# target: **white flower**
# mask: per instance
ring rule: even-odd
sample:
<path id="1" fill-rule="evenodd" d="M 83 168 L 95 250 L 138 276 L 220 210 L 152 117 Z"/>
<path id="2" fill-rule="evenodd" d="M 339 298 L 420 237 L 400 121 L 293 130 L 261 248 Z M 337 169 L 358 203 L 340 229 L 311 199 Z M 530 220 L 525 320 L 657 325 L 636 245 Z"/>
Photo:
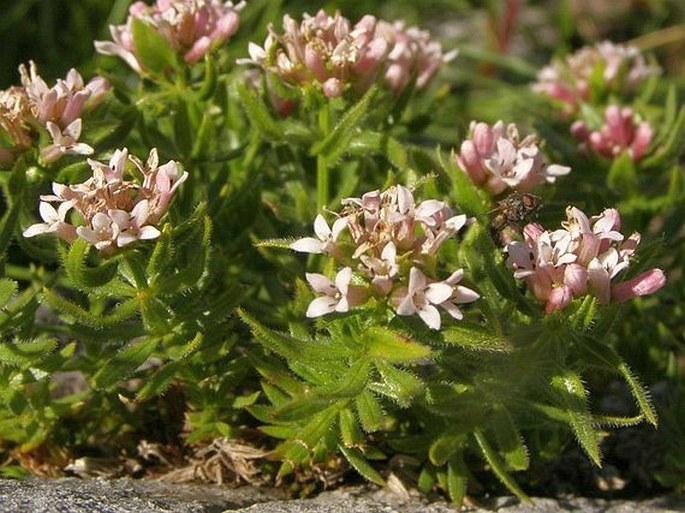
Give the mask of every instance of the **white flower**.
<path id="1" fill-rule="evenodd" d="M 93 245 L 99 250 L 104 250 L 109 248 L 117 239 L 120 232 L 119 225 L 108 215 L 99 211 L 93 217 L 91 227 L 83 226 L 76 227 L 76 232 L 78 236 Z"/>
<path id="2" fill-rule="evenodd" d="M 62 130 L 57 124 L 50 121 L 47 122 L 46 127 L 52 138 L 53 143 L 48 145 L 41 150 L 41 158 L 45 164 L 50 164 L 58 160 L 65 154 L 84 155 L 91 155 L 95 150 L 90 146 L 84 143 L 77 142 L 81 134 L 82 128 L 82 121 L 79 117 Z"/>
<path id="3" fill-rule="evenodd" d="M 460 309 L 455 305 L 459 304 L 470 303 L 475 301 L 480 298 L 479 294 L 471 289 L 458 284 L 464 276 L 464 272 L 463 269 L 459 269 L 442 282 L 452 287 L 452 293 L 448 300 L 440 303 L 440 306 L 448 312 L 455 319 L 460 320 L 463 318 L 463 314 Z"/>
<path id="4" fill-rule="evenodd" d="M 62 202 L 56 210 L 51 204 L 45 202 L 41 202 L 39 206 L 39 211 L 42 218 L 45 222 L 31 225 L 23 232 L 23 236 L 29 238 L 40 234 L 51 233 L 56 233 L 66 240 L 72 241 L 76 239 L 76 233 L 74 227 L 65 222 L 65 216 L 72 207 L 72 202 Z"/>
<path id="5" fill-rule="evenodd" d="M 428 284 L 427 279 L 423 272 L 416 267 L 412 267 L 410 271 L 408 288 L 405 295 L 400 295 L 396 301 L 398 304 L 396 311 L 398 315 L 405 316 L 416 314 L 427 324 L 429 328 L 436 330 L 440 329 L 441 323 L 440 315 L 438 309 L 433 305 L 439 305 L 449 300 L 454 291 L 452 286 L 444 282 L 432 283 Z"/>
<path id="6" fill-rule="evenodd" d="M 334 282 L 323 275 L 315 273 L 306 273 L 306 279 L 314 290 L 319 293 L 324 295 L 316 298 L 310 303 L 305 316 L 312 318 L 317 317 L 334 312 L 347 312 L 351 306 L 363 303 L 365 289 L 362 287 L 350 285 L 353 270 L 349 267 L 345 267 L 338 272 Z"/>
<path id="7" fill-rule="evenodd" d="M 314 230 L 317 238 L 307 237 L 297 240 L 290 245 L 291 249 L 300 252 L 319 254 L 323 253 L 328 254 L 335 248 L 335 244 L 340 233 L 346 227 L 347 223 L 346 218 L 339 218 L 333 224 L 331 229 L 321 214 L 316 217 L 314 224 Z"/>

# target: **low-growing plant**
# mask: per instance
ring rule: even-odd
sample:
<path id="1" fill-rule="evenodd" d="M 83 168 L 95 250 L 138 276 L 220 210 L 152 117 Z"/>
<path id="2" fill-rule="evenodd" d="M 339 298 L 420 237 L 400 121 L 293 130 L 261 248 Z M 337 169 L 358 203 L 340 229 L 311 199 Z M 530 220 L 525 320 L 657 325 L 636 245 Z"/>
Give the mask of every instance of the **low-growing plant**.
<path id="1" fill-rule="evenodd" d="M 602 440 L 608 430 L 644 423 L 657 427 L 659 415 L 643 382 L 678 381 L 676 360 L 682 339 L 683 187 L 682 148 L 685 120 L 677 83 L 634 46 L 602 42 L 560 58 L 541 70 L 535 83 L 474 82 L 468 91 L 515 89 L 520 99 L 500 114 L 459 106 L 460 87 L 450 88 L 440 70 L 460 70 L 457 50 L 446 51 L 428 31 L 368 14 L 353 22 L 338 11 L 291 16 L 265 1 L 232 3 L 215 0 L 156 1 L 131 3 L 127 18 L 110 27 L 111 39 L 95 42 L 102 74 L 86 82 L 75 69 L 51 85 L 33 62 L 20 67 L 21 84 L 0 92 L 0 181 L 2 188 L 0 311 L 0 450 L 8 456 L 5 476 L 31 472 L 55 476 L 84 455 L 129 456 L 150 440 L 187 454 L 223 436 L 269 452 L 258 470 L 235 472 L 249 481 L 255 472 L 298 483 L 312 469 L 350 468 L 380 486 L 393 474 L 426 493 L 439 488 L 459 507 L 468 492 L 492 486 L 485 469 L 522 500 L 527 486 L 513 475 L 559 454 L 572 436 L 594 466 L 602 465 Z M 608 411 L 598 401 L 616 381 L 623 382 L 635 405 Z M 664 486 L 682 487 L 682 469 L 671 454 L 657 477 Z M 499 42 L 504 52 L 516 15 L 512 1 Z M 668 433 L 683 429 L 676 407 L 666 414 Z M 515 71 L 529 68 L 504 56 L 500 64 Z M 451 109 L 454 127 L 445 127 L 442 109 Z"/>

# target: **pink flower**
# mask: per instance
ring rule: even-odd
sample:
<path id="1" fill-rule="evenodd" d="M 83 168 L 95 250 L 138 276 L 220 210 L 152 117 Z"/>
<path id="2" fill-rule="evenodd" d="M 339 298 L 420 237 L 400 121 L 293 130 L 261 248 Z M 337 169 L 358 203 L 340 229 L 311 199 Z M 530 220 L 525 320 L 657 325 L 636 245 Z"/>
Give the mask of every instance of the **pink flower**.
<path id="1" fill-rule="evenodd" d="M 156 149 L 152 150 L 145 164 L 135 157 L 129 155 L 127 149 L 115 151 L 108 164 L 88 159 L 93 175 L 84 182 L 72 185 L 53 183 L 53 195 L 41 196 L 40 212 L 45 222 L 30 226 L 24 233 L 27 238 L 43 233 L 54 233 L 70 243 L 79 237 L 89 242 L 105 254 L 109 254 L 138 240 L 156 239 L 161 233 L 155 226 L 167 210 L 173 193 L 179 184 L 187 178 L 187 172 L 180 175 L 174 160 L 159 167 Z M 66 213 L 73 208 L 83 220 L 83 225 L 76 227 L 65 221 Z M 137 179 L 128 179 L 125 175 L 127 161 L 141 176 Z M 53 201 L 60 204 L 56 210 L 52 205 Z"/>
<path id="2" fill-rule="evenodd" d="M 516 125 L 510 123 L 506 128 L 503 122 L 499 121 L 493 126 L 473 121 L 470 126 L 470 138 L 462 143 L 460 153 L 455 156 L 456 161 L 462 170 L 468 174 L 474 184 L 487 187 L 493 194 L 499 194 L 508 187 L 521 192 L 526 192 L 543 183 L 554 183 L 559 176 L 563 176 L 571 172 L 569 167 L 554 164 L 548 165 L 539 147 L 537 138 L 531 134 L 521 139 Z"/>
<path id="3" fill-rule="evenodd" d="M 441 65 L 455 58 L 457 54 L 456 50 L 443 55 L 440 43 L 432 39 L 429 32 L 420 30 L 415 27 L 406 28 L 404 20 L 391 23 L 379 21 L 379 29 L 393 47 L 387 57 L 388 61 L 387 70 L 385 74 L 385 81 L 396 94 L 407 86 L 412 76 L 416 74 L 416 89 L 423 89 L 439 69 Z"/>
<path id="4" fill-rule="evenodd" d="M 19 68 L 22 83 L 30 100 L 32 113 L 38 121 L 45 125 L 49 120 L 63 129 L 82 116 L 85 107 L 93 108 L 102 98 L 109 86 L 105 79 L 100 77 L 95 78 L 85 85 L 82 77 L 74 68 L 69 71 L 65 80 L 59 79 L 51 89 L 38 74 L 34 61 L 29 61 L 29 71 L 23 64 Z"/>
<path id="5" fill-rule="evenodd" d="M 374 82 L 388 50 L 388 42 L 380 33 L 374 16 L 365 16 L 354 26 L 338 12 L 332 17 L 321 10 L 314 16 L 305 13 L 299 24 L 287 14 L 283 17 L 283 34 L 277 34 L 273 27 L 269 27 L 269 34 L 262 47 L 251 42 L 248 48 L 250 59 L 240 59 L 239 64 L 252 63 L 277 76 L 286 84 L 297 87 L 312 85 L 320 89 L 329 97 L 338 97 L 349 87 L 360 95 Z"/>
<path id="6" fill-rule="evenodd" d="M 349 284 L 352 277 L 352 269 L 346 266 L 337 273 L 334 282 L 323 275 L 314 273 L 307 273 L 306 278 L 314 290 L 314 291 L 324 295 L 314 299 L 309 305 L 305 316 L 312 318 L 321 316 L 334 312 L 347 312 L 351 306 L 355 306 L 361 304 L 365 301 L 365 288 Z"/>
<path id="7" fill-rule="evenodd" d="M 637 295 L 651 294 L 663 286 L 665 279 L 661 270 L 653 269 L 637 278 L 624 283 L 612 283 L 630 264 L 630 257 L 635 251 L 640 239 L 636 232 L 626 239 L 620 232 L 620 214 L 614 209 L 607 209 L 600 215 L 589 218 L 577 208 L 569 207 L 567 211 L 567 221 L 562 224 L 562 229 L 548 232 L 538 225 L 527 225 L 524 230 L 524 241 L 512 241 L 504 248 L 508 254 L 507 265 L 514 270 L 514 278 L 525 280 L 538 301 L 546 303 L 545 309 L 546 313 L 562 309 L 574 299 L 590 294 L 601 304 L 624 301 Z"/>
<path id="8" fill-rule="evenodd" d="M 650 295 L 656 292 L 664 286 L 666 282 L 666 277 L 661 269 L 655 268 L 645 272 L 631 280 L 611 286 L 611 301 L 614 303 L 620 303 L 638 296 Z"/>
<path id="9" fill-rule="evenodd" d="M 600 71 L 604 80 L 604 88 L 620 93 L 630 92 L 649 77 L 660 72 L 659 67 L 647 65 L 644 58 L 636 47 L 615 44 L 604 40 L 593 47 L 585 47 L 561 61 L 555 61 L 550 65 L 542 68 L 538 74 L 537 81 L 532 87 L 534 91 L 544 94 L 565 104 L 566 110 L 570 112 L 576 111 L 581 103 L 590 100 L 590 84 L 592 76 Z"/>
<path id="10" fill-rule="evenodd" d="M 98 77 L 85 84 L 80 74 L 74 69 L 70 70 L 65 79 L 58 79 L 54 86 L 49 87 L 38 73 L 34 62 L 30 61 L 28 70 L 23 64 L 19 68 L 22 83 L 22 87 L 13 87 L 5 91 L 0 91 L 0 126 L 12 148 L 5 148 L 5 159 L 9 165 L 13 161 L 17 153 L 30 149 L 39 138 L 41 129 L 45 129 L 53 142 L 41 149 L 41 161 L 48 165 L 58 160 L 65 154 L 88 155 L 94 150 L 86 144 L 78 142 L 82 129 L 82 117 L 86 111 L 95 107 L 102 99 L 109 86 L 105 79 Z"/>
<path id="11" fill-rule="evenodd" d="M 581 149 L 585 149 L 588 147 L 600 155 L 607 158 L 615 158 L 627 150 L 632 161 L 638 161 L 644 157 L 653 139 L 654 131 L 650 124 L 644 121 L 640 122 L 636 121 L 633 111 L 630 107 L 619 108 L 615 105 L 609 105 L 605 111 L 605 124 L 598 130 L 590 131 L 582 121 L 575 122 L 572 128 L 572 134 L 579 140 Z"/>
<path id="12" fill-rule="evenodd" d="M 133 69 L 140 74 L 144 71 L 143 66 L 138 57 L 133 37 L 133 19 L 139 19 L 154 29 L 166 40 L 170 47 L 188 63 L 193 64 L 202 59 L 206 54 L 220 46 L 229 38 L 237 32 L 240 21 L 238 12 L 244 7 L 244 2 L 235 5 L 231 2 L 224 2 L 220 0 L 158 0 L 151 6 L 139 1 L 134 3 L 129 7 L 129 17 L 124 25 L 110 26 L 110 31 L 113 41 L 95 41 L 96 51 L 103 54 L 119 56 Z"/>

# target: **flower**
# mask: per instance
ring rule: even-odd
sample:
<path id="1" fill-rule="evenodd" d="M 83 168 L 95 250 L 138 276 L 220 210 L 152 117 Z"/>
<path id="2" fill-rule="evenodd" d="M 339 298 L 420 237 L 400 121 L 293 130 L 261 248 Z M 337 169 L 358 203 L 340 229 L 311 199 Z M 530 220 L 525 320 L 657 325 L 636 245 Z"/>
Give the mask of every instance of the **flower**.
<path id="1" fill-rule="evenodd" d="M 462 214 L 455 215 L 443 201 L 430 199 L 416 203 L 412 190 L 402 185 L 395 185 L 382 192 L 377 190 L 367 192 L 359 198 L 344 198 L 338 217 L 331 228 L 322 215 L 317 216 L 314 225 L 316 237 L 306 237 L 293 242 L 290 247 L 300 252 L 325 254 L 344 267 L 336 277 L 335 283 L 322 275 L 308 274 L 307 279 L 314 290 L 324 295 L 317 298 L 310 304 L 307 315 L 313 317 L 337 311 L 346 311 L 350 304 L 361 305 L 370 297 L 401 316 L 417 314 L 433 329 L 439 329 L 441 322 L 437 306 L 443 307 L 455 320 L 464 317 L 457 305 L 475 301 L 479 296 L 476 292 L 459 284 L 464 275 L 463 269 L 456 270 L 444 282 L 434 278 L 437 254 L 441 246 L 467 224 L 467 217 Z M 349 285 L 354 274 L 356 285 Z"/>
<path id="2" fill-rule="evenodd" d="M 604 81 L 603 85 L 606 89 L 622 93 L 630 92 L 647 78 L 660 72 L 658 67 L 647 64 L 644 58 L 636 47 L 603 41 L 592 47 L 583 47 L 575 53 L 566 57 L 563 61 L 556 61 L 540 70 L 536 82 L 532 87 L 535 92 L 544 94 L 563 103 L 567 111 L 576 111 L 581 102 L 589 101 L 591 78 L 599 71 Z"/>
<path id="3" fill-rule="evenodd" d="M 389 49 L 389 44 L 380 32 L 376 18 L 369 15 L 365 16 L 354 26 L 338 12 L 332 17 L 321 10 L 314 16 L 305 13 L 300 24 L 287 14 L 283 18 L 283 34 L 278 34 L 271 25 L 263 47 L 251 42 L 247 48 L 251 59 L 240 59 L 239 64 L 252 63 L 280 78 L 287 85 L 298 87 L 309 85 L 319 88 L 327 97 L 337 97 L 350 87 L 360 95 L 373 84 Z"/>
<path id="4" fill-rule="evenodd" d="M 88 155 L 94 151 L 88 144 L 78 142 L 82 131 L 82 117 L 86 111 L 93 108 L 101 102 L 109 86 L 105 78 L 95 77 L 86 84 L 80 74 L 72 68 L 64 79 L 58 79 L 53 87 L 49 87 L 38 73 L 34 62 L 30 60 L 28 69 L 24 64 L 19 67 L 22 87 L 15 86 L 0 92 L 0 128 L 5 134 L 10 147 L 0 148 L 1 160 L 4 165 L 9 165 L 14 161 L 17 153 L 30 149 L 39 137 L 39 131 L 44 129 L 53 141 L 39 150 L 43 164 L 52 164 L 66 154 Z"/>
<path id="5" fill-rule="evenodd" d="M 458 52 L 454 50 L 444 55 L 440 43 L 432 39 L 429 32 L 413 27 L 406 28 L 404 21 L 396 21 L 392 23 L 379 21 L 379 30 L 391 44 L 392 48 L 387 57 L 388 63 L 385 75 L 385 81 L 396 94 L 406 87 L 414 74 L 416 78 L 416 89 L 423 89 L 439 69 L 441 65 L 454 59 Z"/>
<path id="6" fill-rule="evenodd" d="M 101 77 L 95 77 L 88 84 L 84 84 L 83 78 L 75 69 L 71 69 L 64 80 L 58 79 L 54 87 L 48 87 L 46 83 L 38 73 L 34 62 L 30 60 L 28 69 L 22 64 L 19 68 L 22 83 L 29 99 L 33 116 L 42 124 L 53 123 L 64 129 L 76 120 L 81 117 L 86 106 L 93 109 L 102 99 L 104 94 L 109 88 L 107 81 Z"/>
<path id="7" fill-rule="evenodd" d="M 645 121 L 640 122 L 636 120 L 636 116 L 630 107 L 621 108 L 615 105 L 608 105 L 605 110 L 605 124 L 598 130 L 590 131 L 585 123 L 580 120 L 575 122 L 571 128 L 571 132 L 579 142 L 581 150 L 586 150 L 588 147 L 601 156 L 608 158 L 615 158 L 625 151 L 635 163 L 644 157 L 653 139 L 654 131 L 650 124 Z"/>
<path id="8" fill-rule="evenodd" d="M 588 218 L 585 213 L 574 207 L 567 207 L 567 219 L 559 230 L 549 231 L 536 224 L 529 224 L 524 229 L 524 241 L 512 241 L 504 248 L 507 253 L 507 265 L 514 270 L 514 278 L 525 280 L 537 300 L 545 303 L 545 313 L 562 309 L 575 298 L 590 295 L 594 296 L 600 304 L 617 303 L 636 296 L 654 293 L 666 283 L 662 270 L 653 269 L 632 280 L 621 283 L 611 283 L 615 278 L 630 265 L 630 257 L 635 251 L 640 239 L 639 233 L 635 233 L 626 239 L 620 232 L 620 214 L 614 209 L 607 209 L 599 215 Z"/>
<path id="9" fill-rule="evenodd" d="M 138 240 L 155 239 L 161 234 L 156 225 L 167 210 L 173 193 L 187 178 L 188 173 L 179 174 L 177 165 L 173 160 L 159 167 L 156 149 L 151 150 L 145 165 L 125 149 L 115 151 L 107 164 L 88 159 L 93 174 L 84 182 L 72 185 L 53 183 L 53 195 L 41 196 L 40 213 L 45 222 L 32 225 L 24 231 L 25 238 L 47 233 L 54 233 L 69 243 L 79 238 L 84 239 L 107 255 Z M 76 227 L 66 221 L 66 215 L 73 209 L 82 220 L 82 224 Z M 129 180 L 125 175 L 125 167 L 130 162 L 139 176 Z M 49 203 L 59 203 L 57 210 Z"/>
<path id="10" fill-rule="evenodd" d="M 299 239 L 291 244 L 290 248 L 299 252 L 318 254 L 322 253 L 329 254 L 335 250 L 335 244 L 340 233 L 347 226 L 347 220 L 344 218 L 339 218 L 333 223 L 332 230 L 328 225 L 323 217 L 320 213 L 315 219 L 314 226 L 314 230 L 317 238 L 307 237 Z"/>
<path id="11" fill-rule="evenodd" d="M 349 284 L 352 277 L 352 269 L 346 266 L 337 273 L 334 282 L 323 275 L 315 273 L 307 273 L 306 278 L 312 287 L 316 292 L 325 295 L 315 298 L 309 305 L 305 316 L 312 318 L 335 312 L 347 312 L 351 306 L 355 306 L 364 302 L 365 298 L 365 288 Z"/>
<path id="12" fill-rule="evenodd" d="M 396 311 L 398 315 L 404 316 L 416 314 L 433 330 L 439 330 L 441 325 L 440 313 L 434 305 L 440 305 L 449 301 L 454 290 L 450 284 L 442 282 L 433 283 L 429 283 L 422 271 L 413 266 L 410 270 L 408 286 L 397 291 L 393 299 L 396 305 Z"/>
<path id="13" fill-rule="evenodd" d="M 133 23 L 135 19 L 141 20 L 160 34 L 167 42 L 172 50 L 178 54 L 189 64 L 194 64 L 237 32 L 240 23 L 239 12 L 244 6 L 245 1 L 235 5 L 231 2 L 224 2 L 220 0 L 157 0 L 151 7 L 140 1 L 134 2 L 129 8 L 129 15 L 125 24 L 116 26 L 110 25 L 110 31 L 113 41 L 95 41 L 95 48 L 100 54 L 120 56 L 132 69 L 139 73 L 144 73 L 144 64 L 140 61 L 133 33 Z"/>
<path id="14" fill-rule="evenodd" d="M 61 238 L 69 242 L 73 242 L 77 238 L 76 229 L 71 225 L 66 222 L 65 218 L 72 206 L 70 202 L 62 202 L 56 210 L 50 203 L 42 201 L 39 205 L 39 211 L 44 223 L 33 224 L 23 232 L 23 236 L 29 238 L 40 234 L 51 233 L 55 233 Z"/>
<path id="15" fill-rule="evenodd" d="M 454 319 L 459 320 L 463 319 L 463 314 L 457 305 L 473 302 L 480 298 L 479 294 L 473 290 L 467 287 L 458 284 L 462 279 L 464 275 L 463 269 L 458 269 L 443 282 L 444 283 L 452 287 L 452 292 L 450 296 L 447 300 L 442 302 L 439 306 L 446 310 Z"/>
<path id="16" fill-rule="evenodd" d="M 89 155 L 93 153 L 94 149 L 90 146 L 84 143 L 78 143 L 82 128 L 82 122 L 80 117 L 71 123 L 63 130 L 53 122 L 47 121 L 47 129 L 52 138 L 53 143 L 45 147 L 41 151 L 41 158 L 45 164 L 53 163 L 66 154 Z"/>
<path id="17" fill-rule="evenodd" d="M 455 154 L 454 158 L 461 169 L 468 174 L 474 184 L 487 187 L 493 194 L 499 194 L 508 187 L 526 193 L 542 183 L 554 183 L 559 176 L 563 176 L 571 172 L 569 167 L 554 164 L 548 165 L 540 149 L 537 138 L 532 134 L 521 139 L 516 124 L 509 124 L 506 128 L 502 120 L 491 126 L 486 123 L 471 121 L 469 138 L 462 143 L 459 154 Z"/>

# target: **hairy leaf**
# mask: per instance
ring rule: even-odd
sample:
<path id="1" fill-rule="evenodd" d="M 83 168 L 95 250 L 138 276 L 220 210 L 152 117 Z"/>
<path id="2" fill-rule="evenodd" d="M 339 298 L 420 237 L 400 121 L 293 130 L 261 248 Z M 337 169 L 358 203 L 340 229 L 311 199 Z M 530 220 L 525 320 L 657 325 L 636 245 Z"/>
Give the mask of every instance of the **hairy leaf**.
<path id="1" fill-rule="evenodd" d="M 372 326 L 365 331 L 362 335 L 362 341 L 365 345 L 371 358 L 385 360 L 391 362 L 407 362 L 429 357 L 431 353 L 430 349 L 419 343 L 403 335 L 386 328 L 379 326 Z"/>
<path id="2" fill-rule="evenodd" d="M 338 445 L 340 450 L 351 465 L 360 475 L 369 481 L 380 486 L 385 486 L 385 481 L 381 476 L 368 462 L 360 451 L 353 447 L 347 447 L 343 445 Z"/>

